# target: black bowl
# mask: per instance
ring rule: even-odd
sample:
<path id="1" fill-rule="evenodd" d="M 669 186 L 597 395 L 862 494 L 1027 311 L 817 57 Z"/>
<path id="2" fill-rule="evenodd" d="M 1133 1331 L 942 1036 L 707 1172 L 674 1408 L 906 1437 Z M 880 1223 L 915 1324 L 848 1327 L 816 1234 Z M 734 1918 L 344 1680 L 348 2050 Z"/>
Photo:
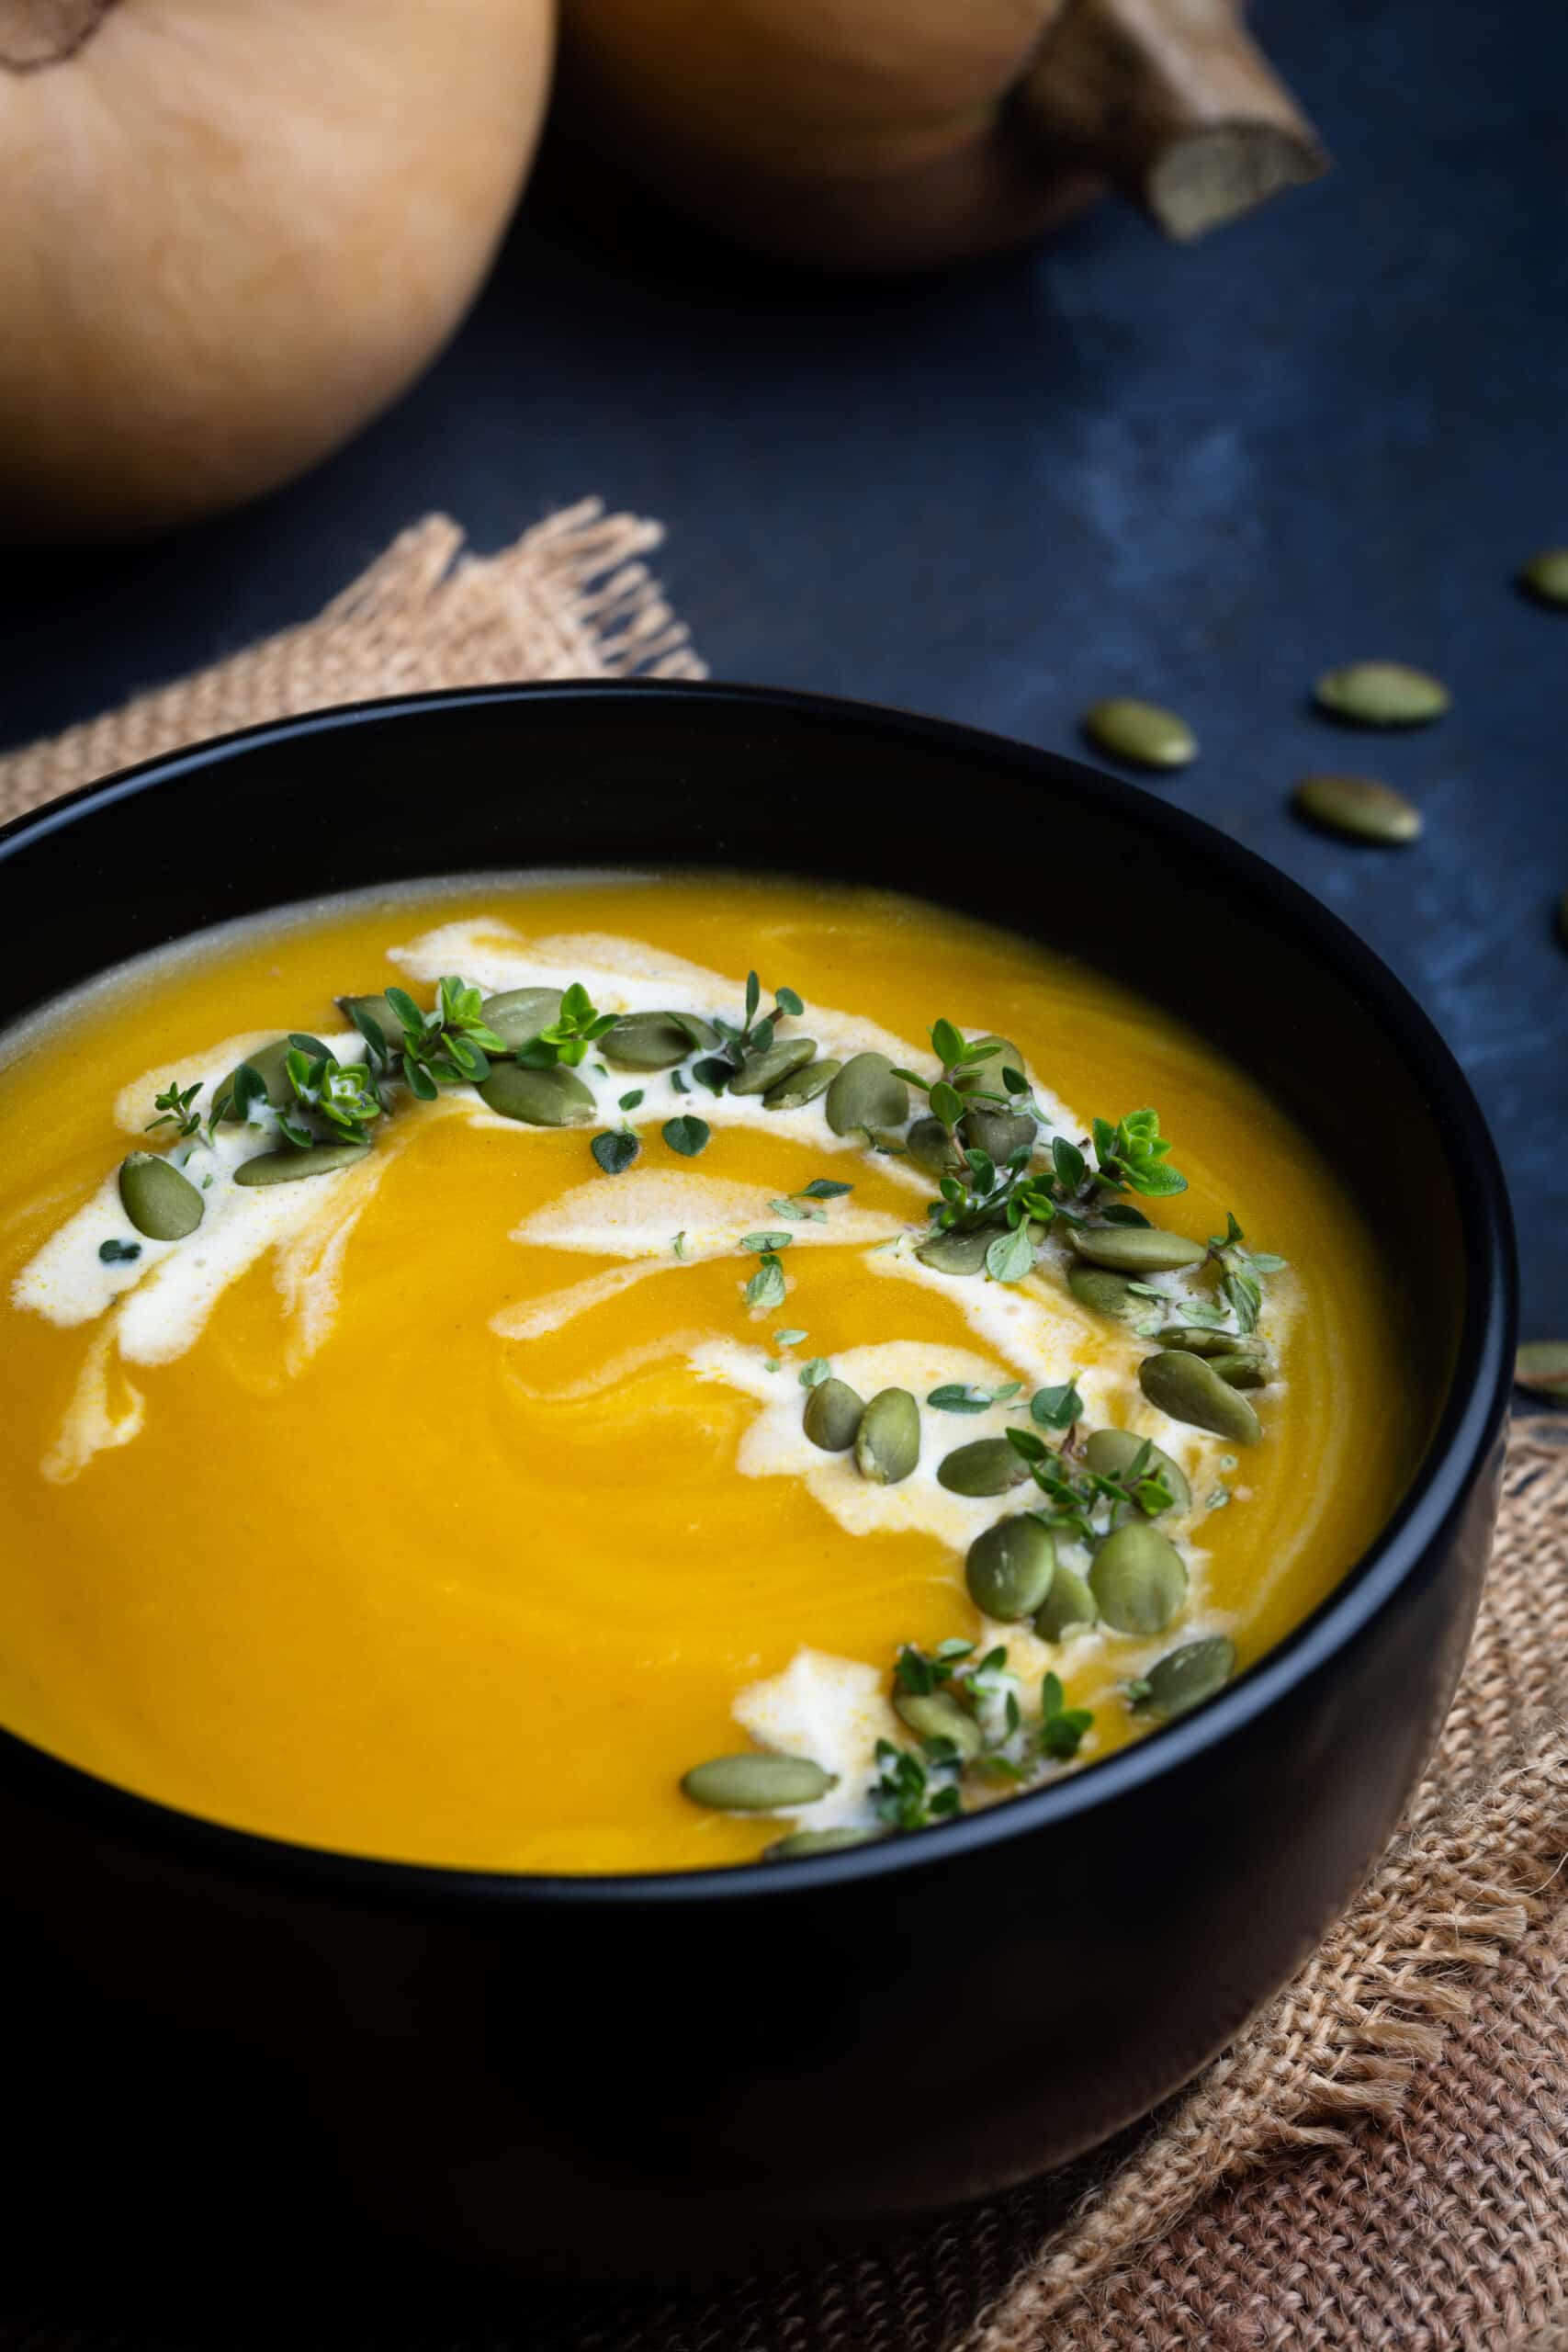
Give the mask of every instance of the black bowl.
<path id="1" fill-rule="evenodd" d="M 908 2218 L 1020 2181 L 1105 2138 L 1193 2074 L 1289 1976 L 1357 1887 L 1393 1830 L 1448 1706 L 1472 1623 L 1493 1521 L 1514 1329 L 1510 1219 L 1495 1151 L 1465 1080 L 1418 1007 L 1340 922 L 1248 852 L 1156 799 L 1072 763 L 953 726 L 782 693 L 627 684 L 499 690 L 369 706 L 265 728 L 155 763 L 27 818 L 0 836 L 0 1021 L 160 942 L 305 896 L 441 873 L 572 865 L 787 870 L 907 889 L 1083 955 L 1192 1021 L 1361 1176 L 1358 1184 L 1408 1298 L 1431 1432 L 1415 1481 L 1378 1542 L 1308 1622 L 1209 1707 L 1075 1778 L 962 1823 L 814 1862 L 648 1878 L 532 1879 L 385 1864 L 246 1836 L 133 1797 L 0 1736 L 0 1877 L 12 1912 L 11 1953 L 33 1962 L 35 2078 L 54 2112 L 73 2099 L 73 2181 L 90 2140 L 108 2186 L 165 2202 L 203 2174 L 254 2219 L 295 2229 L 303 2208 L 343 2194 L 430 2237 L 528 2269 L 697 2268 Z"/>

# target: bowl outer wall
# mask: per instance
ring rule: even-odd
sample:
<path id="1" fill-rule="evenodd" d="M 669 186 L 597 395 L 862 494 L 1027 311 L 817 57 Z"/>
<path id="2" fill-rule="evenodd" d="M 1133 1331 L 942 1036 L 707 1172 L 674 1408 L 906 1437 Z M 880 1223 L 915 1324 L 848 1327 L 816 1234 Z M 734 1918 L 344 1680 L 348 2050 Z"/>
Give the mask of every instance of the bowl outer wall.
<path id="1" fill-rule="evenodd" d="M 214 2047 L 254 2092 L 253 2144 L 265 2145 L 260 2078 L 287 2078 L 352 2182 L 427 2233 L 534 2268 L 604 2267 L 605 2199 L 617 2212 L 616 2256 L 630 2268 L 732 2261 L 815 2230 L 918 2212 L 1021 2178 L 1101 2139 L 1188 2077 L 1304 1957 L 1383 1847 L 1435 1736 L 1463 1657 L 1489 1542 L 1513 1336 L 1511 1233 L 1497 1160 L 1465 1081 L 1406 993 L 1335 918 L 1247 852 L 1154 797 L 1069 762 L 953 727 L 815 698 L 719 687 L 610 685 L 430 696 L 261 728 L 90 788 L 0 833 L 0 1021 L 189 929 L 324 891 L 495 867 L 615 865 L 782 869 L 911 890 L 1084 955 L 1198 1023 L 1329 1146 L 1370 1167 L 1368 1137 L 1397 1138 L 1397 1183 L 1369 1202 L 1408 1295 L 1433 1393 L 1434 1435 L 1419 1477 L 1382 1541 L 1304 1627 L 1213 1706 L 1084 1775 L 976 1820 L 816 1864 L 636 1881 L 505 1880 L 315 1854 L 171 1815 L 0 1736 L 0 1857 L 26 1945 L 99 2005 L 113 2052 L 129 2012 L 160 2052 L 160 2080 L 200 2092 Z M 931 2087 L 964 2054 L 962 2101 Z"/>

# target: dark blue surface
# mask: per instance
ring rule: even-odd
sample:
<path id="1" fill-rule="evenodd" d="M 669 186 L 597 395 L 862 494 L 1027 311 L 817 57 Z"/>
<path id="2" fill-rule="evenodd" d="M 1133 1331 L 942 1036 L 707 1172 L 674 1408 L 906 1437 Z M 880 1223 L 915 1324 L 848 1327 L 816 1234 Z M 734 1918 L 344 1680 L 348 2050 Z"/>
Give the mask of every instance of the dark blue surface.
<path id="1" fill-rule="evenodd" d="M 531 202 L 483 300 L 452 351 L 398 409 L 314 478 L 245 514 L 134 553 L 10 570 L 0 594 L 0 738 L 21 741 L 312 612 L 406 521 L 444 507 L 485 548 L 588 490 L 669 523 L 662 576 L 716 675 L 815 687 L 925 708 L 1068 750 L 1088 701 L 1125 690 L 1177 704 L 1198 729 L 1202 759 L 1164 790 L 1281 864 L 1345 915 L 1416 989 L 1472 1073 L 1503 1148 L 1523 1233 L 1526 1334 L 1568 1332 L 1568 955 L 1551 937 L 1552 903 L 1568 886 L 1568 615 L 1531 606 L 1509 584 L 1517 563 L 1542 542 L 1568 543 L 1568 12 L 1552 0 L 1487 8 L 1472 0 L 1265 0 L 1259 28 L 1339 158 L 1335 175 L 1190 252 L 1171 253 L 1128 210 L 1106 206 L 1043 251 L 931 282 L 835 288 L 729 256 L 631 203 L 626 221 L 591 223 L 556 201 Z M 1398 738 L 1346 733 L 1312 714 L 1306 694 L 1321 667 L 1374 654 L 1437 668 L 1457 697 L 1440 726 Z M 1421 802 L 1428 831 L 1412 851 L 1354 850 L 1306 832 L 1284 808 L 1292 781 L 1325 765 L 1384 774 Z M 1368 1185 L 1398 1197 L 1399 1138 L 1369 1148 Z"/>

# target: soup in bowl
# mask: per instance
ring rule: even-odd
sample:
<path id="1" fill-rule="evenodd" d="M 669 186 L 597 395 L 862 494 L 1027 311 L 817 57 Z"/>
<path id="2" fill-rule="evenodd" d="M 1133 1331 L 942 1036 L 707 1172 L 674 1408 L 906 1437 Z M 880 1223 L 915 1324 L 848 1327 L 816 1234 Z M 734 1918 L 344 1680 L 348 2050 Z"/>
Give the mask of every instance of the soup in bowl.
<path id="1" fill-rule="evenodd" d="M 8 1549 L 0 1824 L 39 1951 L 108 1980 L 114 2014 L 157 2014 L 196 1975 L 250 2061 L 297 2074 L 342 2165 L 445 2236 L 526 2265 L 585 2260 L 585 2189 L 630 2200 L 625 2256 L 668 2265 L 920 2210 L 1018 2178 L 1113 2130 L 1201 2063 L 1302 1954 L 1377 1853 L 1441 1717 L 1473 1607 L 1506 1359 L 1507 1236 L 1492 1157 L 1463 1084 L 1413 1006 L 1337 924 L 1242 852 L 1126 787 L 983 737 L 793 698 L 686 690 L 494 694 L 306 721 L 173 762 L 13 830 L 1 867 L 7 1157 L 0 1184 L 0 1490 Z M 917 2060 L 959 2015 L 1011 2055 L 960 2131 L 919 2132 Z M 604 2128 L 611 2093 L 658 2112 L 645 2150 Z M 957 791 L 985 796 L 985 839 L 942 820 Z M 154 848 L 172 829 L 193 851 L 177 871 Z"/>

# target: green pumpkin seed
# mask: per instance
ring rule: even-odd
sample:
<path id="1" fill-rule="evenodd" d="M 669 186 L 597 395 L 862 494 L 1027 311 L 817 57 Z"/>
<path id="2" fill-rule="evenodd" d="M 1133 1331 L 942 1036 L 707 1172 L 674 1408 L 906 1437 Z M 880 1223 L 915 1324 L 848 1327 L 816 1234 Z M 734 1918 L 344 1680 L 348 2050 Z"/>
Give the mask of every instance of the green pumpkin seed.
<path id="1" fill-rule="evenodd" d="M 1168 769 L 1189 764 L 1196 756 L 1200 746 L 1190 726 L 1180 716 L 1149 702 L 1119 696 L 1097 702 L 1083 715 L 1083 730 L 1096 747 L 1119 760 L 1153 768 Z"/>
<path id="2" fill-rule="evenodd" d="M 1382 781 L 1356 775 L 1324 774 L 1306 777 L 1296 786 L 1292 798 L 1297 812 L 1320 828 L 1344 837 L 1392 845 L 1409 842 L 1418 838 L 1424 827 L 1420 811 L 1403 795 Z"/>
<path id="3" fill-rule="evenodd" d="M 1102 1227 L 1068 1227 L 1068 1242 L 1075 1254 L 1095 1265 L 1139 1277 L 1156 1272 L 1181 1270 L 1201 1264 L 1209 1253 L 1203 1244 L 1154 1227 L 1107 1226 Z"/>
<path id="4" fill-rule="evenodd" d="M 974 1602 L 987 1616 L 1004 1623 L 1030 1618 L 1045 1603 L 1056 1570 L 1055 1540 L 1051 1532 L 1028 1513 L 1003 1519 L 982 1532 L 970 1545 L 965 1561 L 966 1587 Z"/>
<path id="5" fill-rule="evenodd" d="M 1152 1303 L 1129 1291 L 1130 1277 L 1084 1263 L 1069 1266 L 1066 1278 L 1069 1293 L 1082 1305 L 1122 1322 L 1134 1324 L 1145 1320 Z"/>
<path id="6" fill-rule="evenodd" d="M 1085 1443 L 1085 1459 L 1089 1468 L 1103 1476 L 1122 1480 L 1143 1449 L 1150 1442 L 1124 1430 L 1103 1429 L 1095 1430 Z M 1172 1508 L 1184 1511 L 1190 1507 L 1190 1490 L 1187 1478 L 1178 1464 L 1157 1445 L 1151 1445 L 1144 1475 L 1159 1475 L 1173 1497 Z"/>
<path id="7" fill-rule="evenodd" d="M 771 1860 L 805 1858 L 845 1849 L 876 1841 L 883 1833 L 874 1828 L 844 1826 L 837 1828 L 796 1832 L 766 1847 L 761 1859 Z"/>
<path id="8" fill-rule="evenodd" d="M 1003 1073 L 1010 1069 L 1021 1076 L 1025 1076 L 1023 1057 L 1015 1045 L 996 1033 L 984 1033 L 965 1042 L 997 1048 L 982 1060 L 960 1071 L 953 1080 L 955 1089 L 962 1096 L 976 1091 L 1007 1094 Z"/>
<path id="9" fill-rule="evenodd" d="M 740 1812 L 794 1809 L 816 1802 L 835 1787 L 836 1778 L 811 1760 L 764 1751 L 752 1751 L 714 1758 L 687 1771 L 680 1783 L 688 1799 L 708 1809 Z"/>
<path id="10" fill-rule="evenodd" d="M 286 1108 L 297 1099 L 287 1071 L 287 1057 L 291 1050 L 288 1036 L 281 1036 L 246 1057 L 245 1065 L 256 1072 L 265 1086 L 265 1101 L 274 1110 Z M 220 1085 L 213 1099 L 217 1100 L 225 1094 L 232 1096 L 240 1065 Z M 239 1114 L 231 1103 L 223 1115 L 222 1124 L 238 1124 Z"/>
<path id="11" fill-rule="evenodd" d="M 839 1059 L 826 1057 L 812 1062 L 770 1089 L 764 1097 L 764 1108 L 773 1111 L 794 1110 L 807 1105 L 826 1091 L 841 1069 Z"/>
<path id="12" fill-rule="evenodd" d="M 1210 1358 L 1231 1355 L 1249 1356 L 1261 1363 L 1267 1360 L 1267 1350 L 1261 1340 L 1251 1334 L 1239 1334 L 1210 1326 L 1182 1327 L 1167 1328 L 1158 1334 L 1160 1347 Z"/>
<path id="13" fill-rule="evenodd" d="M 1517 1385 L 1533 1394 L 1554 1399 L 1568 1399 L 1568 1341 L 1533 1341 L 1519 1347 L 1516 1357 L 1515 1380 Z"/>
<path id="14" fill-rule="evenodd" d="M 893 1077 L 890 1057 L 876 1052 L 863 1052 L 852 1057 L 841 1069 L 828 1090 L 825 1107 L 829 1125 L 838 1136 L 849 1135 L 868 1127 L 876 1130 L 902 1125 L 908 1114 L 908 1090 L 905 1081 Z"/>
<path id="15" fill-rule="evenodd" d="M 200 1191 L 166 1159 L 155 1154 L 135 1152 L 127 1158 L 118 1170 L 118 1194 L 127 1217 L 138 1232 L 152 1240 L 173 1241 L 186 1238 L 202 1223 L 205 1205 Z"/>
<path id="16" fill-rule="evenodd" d="M 938 1481 L 944 1488 L 960 1495 L 977 1498 L 998 1496 L 1026 1481 L 1030 1475 L 1028 1464 L 1005 1437 L 978 1440 L 957 1448 L 946 1454 L 937 1472 Z"/>
<path id="17" fill-rule="evenodd" d="M 233 1182 L 245 1188 L 265 1188 L 323 1175 L 368 1157 L 368 1146 L 341 1142 L 298 1148 L 291 1147 L 254 1156 L 239 1164 L 233 1171 Z"/>
<path id="18" fill-rule="evenodd" d="M 488 1107 L 501 1116 L 534 1125 L 558 1127 L 579 1124 L 595 1115 L 596 1106 L 591 1089 L 570 1069 L 559 1064 L 534 1069 L 511 1061 L 493 1064 L 490 1076 L 476 1090 Z"/>
<path id="19" fill-rule="evenodd" d="M 1234 1389 L 1252 1389 L 1267 1385 L 1271 1375 L 1269 1361 L 1262 1352 L 1236 1351 L 1221 1353 L 1206 1359 L 1216 1374 Z"/>
<path id="20" fill-rule="evenodd" d="M 1540 601 L 1552 605 L 1568 606 L 1568 546 L 1541 549 L 1523 566 L 1518 575 L 1520 584 Z"/>
<path id="21" fill-rule="evenodd" d="M 350 1024 L 358 1030 L 360 1018 L 367 1018 L 375 1023 L 384 1041 L 389 1057 L 394 1058 L 400 1056 L 404 1048 L 404 1033 L 401 1024 L 385 994 L 341 996 L 334 1001 Z"/>
<path id="22" fill-rule="evenodd" d="M 539 987 L 525 987 L 499 992 L 482 1001 L 479 1017 L 513 1052 L 534 1041 L 543 1030 L 558 1020 L 562 998 L 561 990 Z"/>
<path id="23" fill-rule="evenodd" d="M 964 1120 L 964 1135 L 970 1145 L 987 1154 L 998 1167 L 1005 1165 L 1014 1152 L 1023 1149 L 1032 1150 L 1039 1134 L 1038 1123 L 1027 1116 L 981 1108 L 968 1110 Z"/>
<path id="24" fill-rule="evenodd" d="M 831 1453 L 843 1452 L 852 1445 L 865 1409 L 864 1401 L 849 1384 L 831 1375 L 814 1385 L 808 1392 L 804 1410 L 803 1430 L 808 1441 L 821 1450 Z"/>
<path id="25" fill-rule="evenodd" d="M 1201 1357 L 1168 1349 L 1146 1357 L 1139 1366 L 1139 1381 L 1145 1397 L 1175 1420 L 1211 1431 L 1238 1444 L 1252 1444 L 1261 1437 L 1261 1428 L 1252 1406 Z"/>
<path id="26" fill-rule="evenodd" d="M 1398 727 L 1420 724 L 1435 719 L 1450 708 L 1452 696 L 1438 678 L 1404 663 L 1371 660 L 1348 664 L 1324 673 L 1315 683 L 1314 695 L 1319 707 L 1337 717 L 1367 727 Z"/>
<path id="27" fill-rule="evenodd" d="M 894 1708 L 903 1722 L 922 1739 L 942 1739 L 951 1740 L 965 1762 L 978 1757 L 984 1742 L 979 1724 L 950 1694 L 939 1691 L 921 1695 L 899 1692 L 894 1697 Z"/>
<path id="28" fill-rule="evenodd" d="M 1144 1688 L 1134 1702 L 1136 1712 L 1154 1712 L 1170 1721 L 1194 1708 L 1219 1692 L 1235 1669 L 1235 1645 L 1224 1635 L 1197 1639 L 1168 1654 L 1151 1668 L 1144 1679 Z"/>
<path id="29" fill-rule="evenodd" d="M 1058 1643 L 1076 1632 L 1089 1630 L 1099 1622 L 1099 1611 L 1090 1586 L 1084 1577 L 1063 1564 L 1057 1564 L 1045 1600 L 1034 1614 L 1033 1628 L 1040 1639 Z"/>
<path id="30" fill-rule="evenodd" d="M 1118 1632 L 1146 1635 L 1163 1631 L 1173 1621 L 1186 1596 L 1188 1581 L 1186 1566 L 1177 1547 L 1148 1521 L 1138 1519 L 1110 1533 L 1100 1544 L 1089 1571 L 1089 1585 L 1104 1622 Z"/>
<path id="31" fill-rule="evenodd" d="M 866 1406 L 854 1439 L 856 1466 L 863 1477 L 883 1487 L 898 1483 L 909 1476 L 918 1464 L 920 1445 L 920 1423 L 918 1403 L 909 1391 L 890 1386 L 877 1393 Z"/>
<path id="32" fill-rule="evenodd" d="M 615 1068 L 655 1071 L 673 1067 L 694 1053 L 710 1051 L 720 1043 L 716 1031 L 695 1016 L 666 1011 L 639 1012 L 621 1016 L 598 1043 L 604 1059 Z"/>
<path id="33" fill-rule="evenodd" d="M 915 1251 L 919 1261 L 930 1268 L 949 1276 L 971 1275 L 984 1269 L 987 1250 L 1002 1229 L 994 1226 L 971 1230 L 939 1233 Z"/>
<path id="34" fill-rule="evenodd" d="M 908 1155 L 924 1172 L 938 1178 L 953 1171 L 958 1164 L 958 1157 L 950 1134 L 941 1120 L 930 1114 L 913 1121 L 905 1142 Z"/>
<path id="35" fill-rule="evenodd" d="M 738 1074 L 730 1080 L 730 1093 L 737 1095 L 762 1095 L 805 1069 L 813 1059 L 817 1050 L 816 1042 L 808 1037 L 794 1037 L 776 1041 L 762 1052 L 746 1057 Z"/>

